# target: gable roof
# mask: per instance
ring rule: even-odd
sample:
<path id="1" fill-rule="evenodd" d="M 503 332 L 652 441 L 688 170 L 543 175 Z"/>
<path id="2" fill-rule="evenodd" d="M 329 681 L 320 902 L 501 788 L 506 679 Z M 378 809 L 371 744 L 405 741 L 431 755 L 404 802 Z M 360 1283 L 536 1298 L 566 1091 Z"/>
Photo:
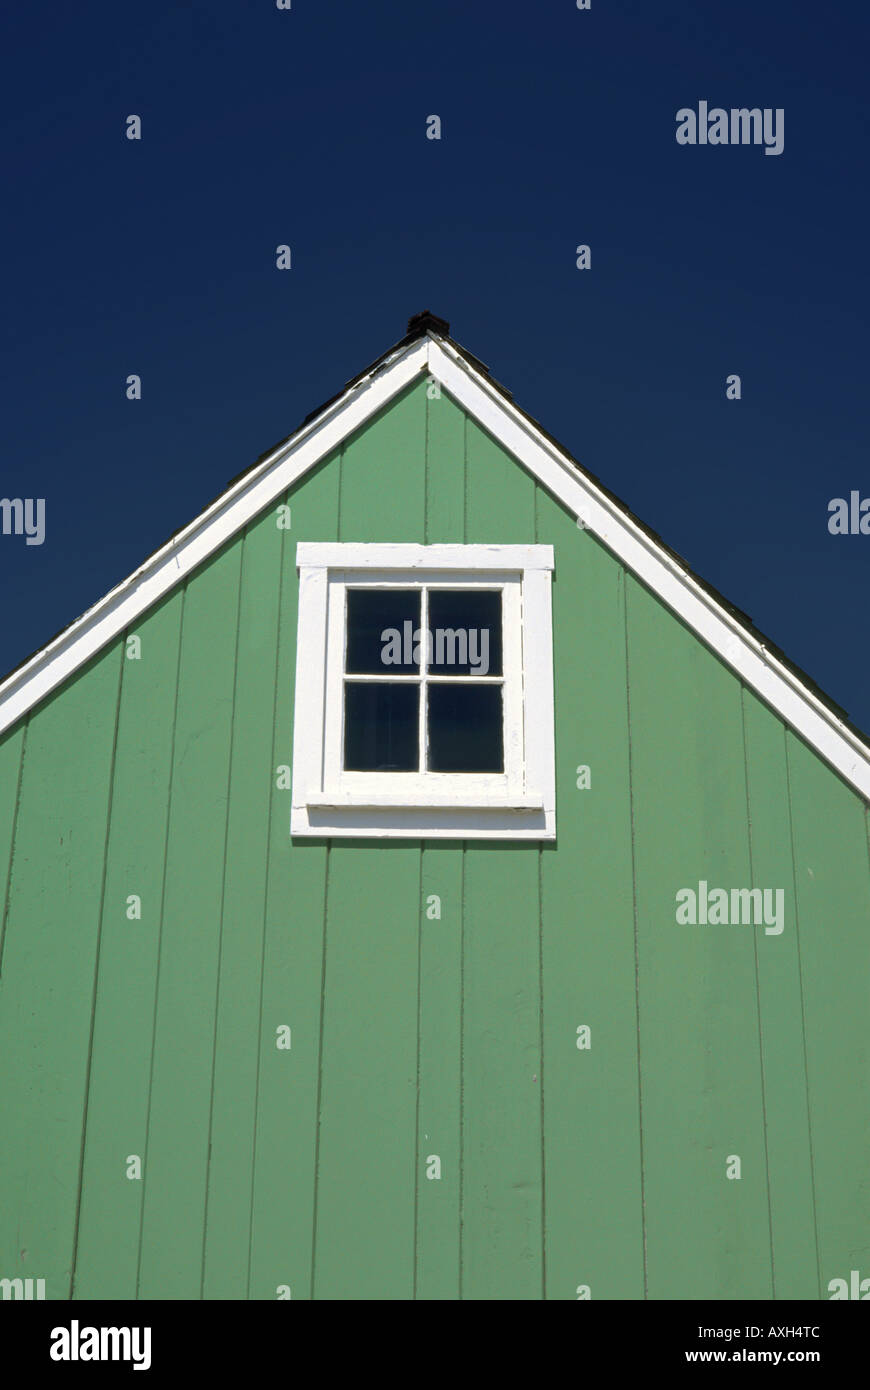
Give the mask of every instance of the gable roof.
<path id="1" fill-rule="evenodd" d="M 683 560 L 513 401 L 512 394 L 491 377 L 487 367 L 450 337 L 447 322 L 425 311 L 410 320 L 407 335 L 346 385 L 343 391 L 309 414 L 296 431 L 257 459 L 194 519 L 145 560 L 137 570 L 0 682 L 0 735 L 7 730 L 198 567 L 416 379 L 429 376 L 576 516 L 592 533 L 866 800 L 870 801 L 870 742 L 845 714 L 744 615 L 690 569 Z"/>

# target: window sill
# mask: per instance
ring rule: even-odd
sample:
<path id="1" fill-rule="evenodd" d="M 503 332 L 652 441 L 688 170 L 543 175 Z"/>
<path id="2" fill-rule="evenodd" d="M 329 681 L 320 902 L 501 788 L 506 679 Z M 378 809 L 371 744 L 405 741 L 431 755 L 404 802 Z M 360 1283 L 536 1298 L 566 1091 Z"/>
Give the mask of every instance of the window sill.
<path id="1" fill-rule="evenodd" d="M 353 808 L 358 809 L 401 809 L 411 814 L 432 809 L 449 809 L 461 813 L 495 810 L 516 811 L 543 811 L 544 800 L 541 794 L 474 795 L 467 801 L 459 801 L 454 797 L 434 794 L 424 799 L 409 800 L 407 796 L 369 793 L 337 792 L 338 793 L 308 794 L 305 805 L 312 808 L 325 809 Z"/>
<path id="2" fill-rule="evenodd" d="M 421 804 L 413 804 L 398 797 L 359 792 L 355 793 L 309 793 L 303 803 L 292 805 L 290 831 L 292 839 L 347 837 L 377 839 L 538 841 L 555 839 L 555 810 L 539 796 L 495 794 L 488 800 L 479 792 L 466 805 L 443 797 Z"/>

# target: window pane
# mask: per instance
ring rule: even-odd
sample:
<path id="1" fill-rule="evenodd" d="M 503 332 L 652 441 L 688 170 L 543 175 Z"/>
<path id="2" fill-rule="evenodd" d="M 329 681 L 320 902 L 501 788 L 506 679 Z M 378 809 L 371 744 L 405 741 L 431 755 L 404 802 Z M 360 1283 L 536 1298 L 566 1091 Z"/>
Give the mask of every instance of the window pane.
<path id="1" fill-rule="evenodd" d="M 370 683 L 345 682 L 344 766 L 346 770 L 363 771 L 417 771 L 419 764 L 419 685 L 415 682 L 393 684 L 384 682 Z"/>
<path id="2" fill-rule="evenodd" d="M 433 684 L 428 686 L 428 769 L 439 772 L 503 772 L 503 722 L 501 685 L 453 684 Z"/>
<path id="3" fill-rule="evenodd" d="M 432 652 L 430 670 L 453 675 L 502 675 L 502 608 L 500 591 L 475 590 L 469 591 L 430 589 L 429 594 L 429 628 L 431 632 Z"/>
<path id="4" fill-rule="evenodd" d="M 346 672 L 358 674 L 386 674 L 418 671 L 419 663 L 414 661 L 414 649 L 419 641 L 421 599 L 420 590 L 369 590 L 347 589 L 347 604 Z"/>

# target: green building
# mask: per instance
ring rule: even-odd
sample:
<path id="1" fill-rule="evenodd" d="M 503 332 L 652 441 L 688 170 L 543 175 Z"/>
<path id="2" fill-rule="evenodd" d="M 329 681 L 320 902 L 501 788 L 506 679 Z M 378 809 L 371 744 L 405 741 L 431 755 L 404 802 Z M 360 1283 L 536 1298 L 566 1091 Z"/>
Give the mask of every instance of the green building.
<path id="1" fill-rule="evenodd" d="M 840 709 L 527 416 L 432 314 L 412 319 L 408 335 L 254 466 L 135 573 L 0 685 L 0 1274 L 4 1297 L 43 1286 L 48 1299 L 763 1299 L 870 1296 L 870 866 L 867 821 L 870 749 Z"/>

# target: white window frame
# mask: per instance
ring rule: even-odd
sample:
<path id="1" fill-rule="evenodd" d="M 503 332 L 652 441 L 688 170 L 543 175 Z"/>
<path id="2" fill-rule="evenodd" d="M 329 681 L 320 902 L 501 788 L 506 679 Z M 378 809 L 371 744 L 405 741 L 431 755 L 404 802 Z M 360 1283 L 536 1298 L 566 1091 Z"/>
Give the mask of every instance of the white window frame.
<path id="1" fill-rule="evenodd" d="M 432 545 L 299 542 L 296 559 L 300 578 L 292 781 L 291 835 L 295 837 L 466 838 L 551 840 L 555 838 L 555 791 L 551 576 L 554 564 L 552 545 Z M 423 587 L 500 588 L 503 598 L 503 691 L 505 771 L 501 774 L 414 772 L 353 772 L 342 769 L 346 591 L 353 587 Z M 440 676 L 405 676 L 397 679 L 426 681 Z"/>

